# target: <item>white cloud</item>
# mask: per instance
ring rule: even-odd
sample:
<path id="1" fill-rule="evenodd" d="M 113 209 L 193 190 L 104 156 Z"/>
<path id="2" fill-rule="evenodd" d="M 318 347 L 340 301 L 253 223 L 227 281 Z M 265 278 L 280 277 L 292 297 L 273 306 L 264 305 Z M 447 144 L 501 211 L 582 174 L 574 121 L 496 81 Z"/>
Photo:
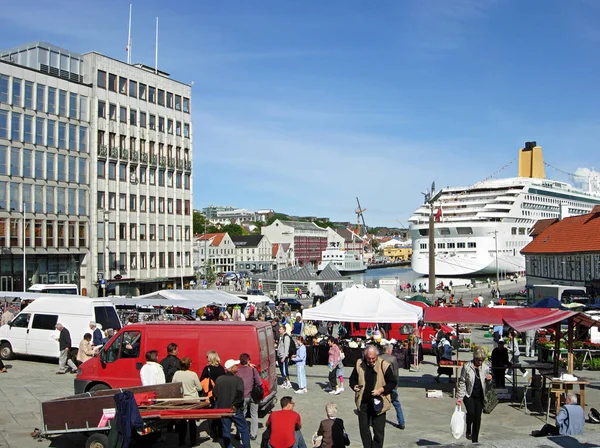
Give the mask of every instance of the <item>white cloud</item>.
<path id="1" fill-rule="evenodd" d="M 591 189 L 591 191 L 600 192 L 600 172 L 594 170 L 589 168 L 580 168 L 582 167 L 576 169 L 574 173 L 573 180 L 574 184 L 580 188 L 586 190 Z"/>

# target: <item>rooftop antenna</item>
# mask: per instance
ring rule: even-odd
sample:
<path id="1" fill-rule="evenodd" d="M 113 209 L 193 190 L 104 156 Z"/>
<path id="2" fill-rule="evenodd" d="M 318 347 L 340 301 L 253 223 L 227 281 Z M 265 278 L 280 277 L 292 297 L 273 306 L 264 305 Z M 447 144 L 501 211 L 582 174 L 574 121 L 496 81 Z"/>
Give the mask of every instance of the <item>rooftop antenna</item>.
<path id="1" fill-rule="evenodd" d="M 127 63 L 131 65 L 131 34 L 132 14 L 132 5 L 130 2 L 129 16 L 128 37 L 128 41 L 126 49 L 127 53 Z"/>
<path id="2" fill-rule="evenodd" d="M 160 18 L 156 17 L 156 39 L 155 48 L 156 46 L 155 53 L 155 74 L 159 73 L 158 72 L 158 27 L 159 19 Z"/>

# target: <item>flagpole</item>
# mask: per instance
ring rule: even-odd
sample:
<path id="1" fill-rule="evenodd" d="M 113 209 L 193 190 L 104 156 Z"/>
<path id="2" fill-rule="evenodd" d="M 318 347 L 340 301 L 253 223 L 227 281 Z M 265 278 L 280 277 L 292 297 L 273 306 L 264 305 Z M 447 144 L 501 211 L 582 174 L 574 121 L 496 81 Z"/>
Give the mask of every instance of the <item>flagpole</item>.
<path id="1" fill-rule="evenodd" d="M 158 70 L 158 25 L 159 19 L 160 18 L 156 17 L 156 34 L 155 53 L 155 74 L 157 74 Z"/>
<path id="2" fill-rule="evenodd" d="M 127 63 L 131 65 L 131 36 L 132 16 L 132 4 L 130 4 L 129 17 L 128 35 L 127 52 Z"/>

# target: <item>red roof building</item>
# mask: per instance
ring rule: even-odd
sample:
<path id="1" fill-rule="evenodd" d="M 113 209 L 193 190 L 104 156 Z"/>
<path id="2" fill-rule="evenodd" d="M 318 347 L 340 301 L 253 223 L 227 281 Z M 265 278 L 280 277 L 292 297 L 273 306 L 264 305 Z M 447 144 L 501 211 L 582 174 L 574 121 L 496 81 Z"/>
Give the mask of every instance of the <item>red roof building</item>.
<path id="1" fill-rule="evenodd" d="M 583 215 L 568 217 L 561 220 L 551 219 L 538 221 L 532 229 L 531 235 L 535 238 L 520 251 L 526 258 L 527 286 L 538 284 L 559 284 L 588 287 L 588 293 L 593 288 L 600 287 L 600 206 L 595 206 L 591 213 Z"/>

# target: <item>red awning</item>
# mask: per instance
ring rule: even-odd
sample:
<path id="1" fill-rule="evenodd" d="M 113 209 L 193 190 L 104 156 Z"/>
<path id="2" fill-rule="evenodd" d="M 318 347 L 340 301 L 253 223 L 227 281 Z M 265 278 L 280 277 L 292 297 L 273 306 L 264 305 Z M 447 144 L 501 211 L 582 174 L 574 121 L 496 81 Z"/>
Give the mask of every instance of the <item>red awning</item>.
<path id="1" fill-rule="evenodd" d="M 583 313 L 546 308 L 507 308 L 499 306 L 492 308 L 463 308 L 441 307 L 431 307 L 424 309 L 424 321 L 428 323 L 451 323 L 485 325 L 499 325 L 506 324 L 518 331 L 524 331 L 535 328 L 543 328 L 572 317 L 575 323 L 587 326 L 600 326 L 600 322 Z"/>
<path id="2" fill-rule="evenodd" d="M 428 307 L 424 311 L 424 321 L 430 323 L 454 323 L 465 324 L 488 325 L 500 325 L 507 321 L 511 321 L 515 322 L 524 319 L 533 319 L 551 315 L 557 312 L 564 313 L 558 321 L 580 313 L 576 313 L 569 311 L 559 311 L 554 309 L 540 308 L 509 308 L 498 306 L 499 307 L 487 308 Z"/>

